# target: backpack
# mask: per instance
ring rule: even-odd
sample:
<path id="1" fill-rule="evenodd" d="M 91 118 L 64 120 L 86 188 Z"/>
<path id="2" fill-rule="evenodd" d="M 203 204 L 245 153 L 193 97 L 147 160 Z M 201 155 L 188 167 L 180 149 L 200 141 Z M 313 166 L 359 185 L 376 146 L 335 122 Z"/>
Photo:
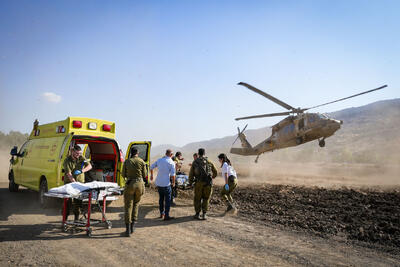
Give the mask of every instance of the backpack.
<path id="1" fill-rule="evenodd" d="M 212 170 L 207 158 L 208 157 L 200 157 L 196 159 L 194 163 L 195 171 L 195 175 L 198 180 L 201 181 L 205 182 L 207 184 L 212 185 Z"/>

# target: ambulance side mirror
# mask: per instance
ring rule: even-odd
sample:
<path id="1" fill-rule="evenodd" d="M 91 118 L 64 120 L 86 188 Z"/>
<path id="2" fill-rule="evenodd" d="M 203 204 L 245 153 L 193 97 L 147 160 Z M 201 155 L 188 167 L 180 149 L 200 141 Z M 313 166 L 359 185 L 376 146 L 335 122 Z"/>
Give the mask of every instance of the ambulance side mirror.
<path id="1" fill-rule="evenodd" d="M 10 155 L 14 156 L 18 156 L 18 150 L 17 146 L 14 146 L 11 150 Z"/>

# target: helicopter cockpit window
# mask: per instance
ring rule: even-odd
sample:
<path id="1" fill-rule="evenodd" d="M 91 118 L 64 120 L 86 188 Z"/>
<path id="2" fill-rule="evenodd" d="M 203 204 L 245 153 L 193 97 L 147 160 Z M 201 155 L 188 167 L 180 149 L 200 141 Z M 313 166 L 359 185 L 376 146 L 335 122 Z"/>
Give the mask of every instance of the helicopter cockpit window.
<path id="1" fill-rule="evenodd" d="M 292 124 L 287 125 L 283 128 L 283 132 L 284 134 L 288 134 L 293 132 L 295 128 L 295 126 L 292 122 Z"/>
<path id="2" fill-rule="evenodd" d="M 329 119 L 327 118 L 329 117 L 324 114 L 319 114 L 321 113 L 318 114 L 321 119 Z"/>

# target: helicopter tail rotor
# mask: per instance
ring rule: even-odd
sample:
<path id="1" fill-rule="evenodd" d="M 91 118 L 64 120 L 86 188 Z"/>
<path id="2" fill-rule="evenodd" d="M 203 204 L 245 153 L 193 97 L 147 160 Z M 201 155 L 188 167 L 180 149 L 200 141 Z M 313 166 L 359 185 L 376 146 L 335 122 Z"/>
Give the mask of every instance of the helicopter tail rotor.
<path id="1" fill-rule="evenodd" d="M 238 139 L 239 139 L 241 134 L 243 134 L 243 133 L 246 129 L 248 125 L 247 123 L 246 125 L 242 130 L 241 132 L 239 127 L 237 127 L 238 133 L 237 137 L 236 138 L 232 144 L 233 146 Z"/>

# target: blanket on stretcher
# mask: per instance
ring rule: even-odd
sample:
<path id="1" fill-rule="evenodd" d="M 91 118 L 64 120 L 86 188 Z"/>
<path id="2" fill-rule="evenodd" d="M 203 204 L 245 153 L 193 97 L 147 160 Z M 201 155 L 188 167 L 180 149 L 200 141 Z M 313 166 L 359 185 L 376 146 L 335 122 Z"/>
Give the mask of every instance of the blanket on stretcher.
<path id="1" fill-rule="evenodd" d="M 64 198 L 86 198 L 89 192 L 95 192 L 100 190 L 99 196 L 95 195 L 91 197 L 96 198 L 101 198 L 108 195 L 115 194 L 120 194 L 121 190 L 117 183 L 107 182 L 101 182 L 95 181 L 88 183 L 83 183 L 77 182 L 69 183 L 65 185 L 50 189 L 49 191 L 45 193 L 45 196 L 51 197 Z"/>

